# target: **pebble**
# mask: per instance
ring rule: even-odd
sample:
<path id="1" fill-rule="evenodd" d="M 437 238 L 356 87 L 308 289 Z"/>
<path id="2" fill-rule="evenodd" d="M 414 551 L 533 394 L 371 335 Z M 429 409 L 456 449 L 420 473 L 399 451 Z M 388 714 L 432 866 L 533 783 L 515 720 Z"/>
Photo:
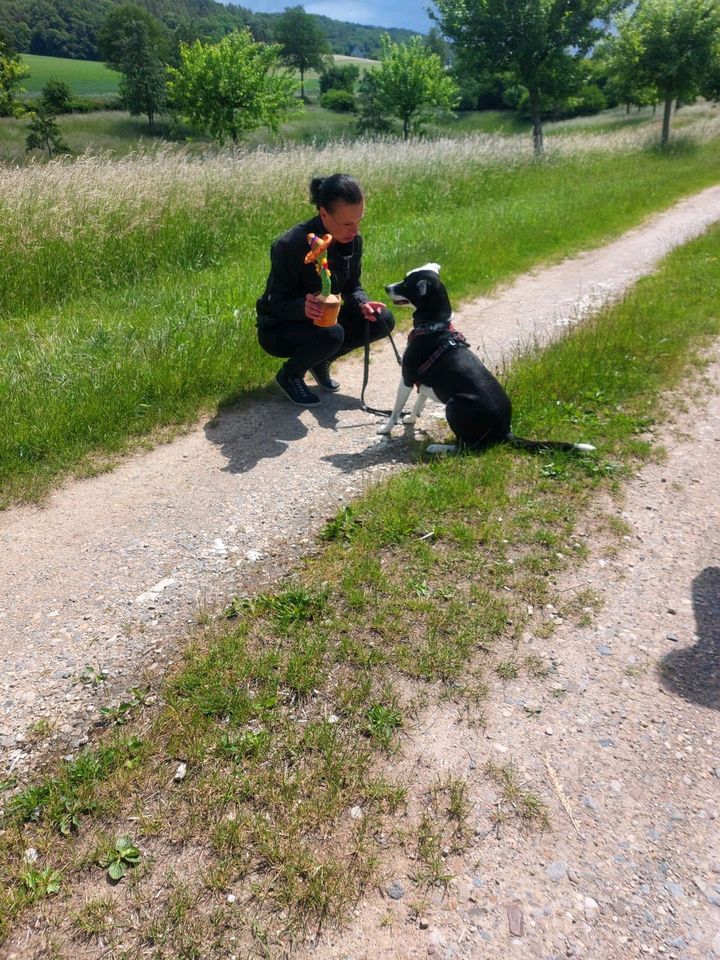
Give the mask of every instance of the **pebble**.
<path id="1" fill-rule="evenodd" d="M 612 650 L 610 646 L 605 644 L 597 645 L 597 652 L 602 656 L 612 656 Z"/>
<path id="2" fill-rule="evenodd" d="M 586 896 L 584 899 L 584 911 L 585 917 L 588 922 L 594 922 L 598 917 L 600 908 L 596 900 L 592 897 Z"/>
<path id="3" fill-rule="evenodd" d="M 188 770 L 186 762 L 181 762 L 178 766 L 174 774 L 174 778 L 173 778 L 175 782 L 182 782 L 186 778 Z"/>
<path id="4" fill-rule="evenodd" d="M 556 861 L 549 864 L 544 873 L 553 881 L 557 882 L 567 877 L 567 863 L 564 861 Z"/>
<path id="5" fill-rule="evenodd" d="M 395 881 L 387 886 L 386 892 L 391 899 L 398 900 L 402 898 L 405 892 L 402 885 L 399 881 Z"/>

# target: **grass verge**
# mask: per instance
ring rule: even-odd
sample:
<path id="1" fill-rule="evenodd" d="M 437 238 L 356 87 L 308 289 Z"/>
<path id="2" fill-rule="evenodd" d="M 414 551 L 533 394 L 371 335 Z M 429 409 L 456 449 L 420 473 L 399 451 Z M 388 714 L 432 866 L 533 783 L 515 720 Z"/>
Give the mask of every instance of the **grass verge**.
<path id="1" fill-rule="evenodd" d="M 246 156 L 201 162 L 160 157 L 113 164 L 89 162 L 7 173 L 6 193 L 0 175 L 0 208 L 5 226 L 0 248 L 6 266 L 0 274 L 0 331 L 4 347 L 0 360 L 0 506 L 41 497 L 62 475 L 94 473 L 139 439 L 189 423 L 202 411 L 269 384 L 278 364 L 256 345 L 253 304 L 264 284 L 269 243 L 281 227 L 309 214 L 304 192 L 309 170 L 342 167 L 357 171 L 369 193 L 365 278 L 370 294 L 382 298 L 382 284 L 431 259 L 440 262 L 456 303 L 536 264 L 597 244 L 685 194 L 716 181 L 717 142 L 684 144 L 664 153 L 640 147 L 604 152 L 583 152 L 533 162 L 503 141 L 478 154 L 481 144 L 470 139 L 452 147 L 422 144 L 408 145 L 400 155 L 392 144 L 347 146 L 336 151 L 268 155 L 266 167 L 257 169 Z"/>
<path id="2" fill-rule="evenodd" d="M 512 660 L 514 641 L 529 624 L 538 633 L 551 628 L 528 613 L 552 601 L 559 613 L 572 617 L 579 598 L 561 600 L 554 587 L 563 567 L 580 561 L 585 551 L 575 527 L 599 490 L 613 489 L 654 450 L 639 436 L 664 418 L 664 394 L 699 364 L 700 352 L 720 331 L 719 229 L 669 256 L 659 274 L 641 282 L 631 296 L 546 349 L 518 359 L 507 372 L 522 429 L 534 435 L 579 436 L 599 446 L 591 458 L 525 456 L 502 446 L 482 455 L 421 464 L 381 485 L 341 512 L 323 531 L 324 548 L 273 594 L 239 598 L 194 643 L 150 710 L 138 694 L 126 710 L 105 712 L 111 729 L 77 757 L 63 761 L 40 783 L 6 788 L 4 828 L 0 836 L 0 922 L 6 934 L 17 915 L 31 906 L 46 955 L 69 958 L 81 943 L 102 943 L 105 957 L 218 958 L 234 953 L 273 957 L 330 919 L 342 917 L 376 875 L 378 858 L 410 785 L 392 779 L 392 753 L 401 747 L 401 731 L 410 734 L 418 705 L 439 694 L 481 704 L 494 671 Z M 462 782 L 435 784 L 415 840 L 397 831 L 397 842 L 417 843 L 418 885 L 447 883 L 443 844 L 462 850 L 467 806 Z M 487 769 L 501 793 L 490 820 L 545 825 L 547 814 L 536 796 L 522 788 L 512 767 Z M 98 898 L 97 881 L 111 868 L 125 877 Z M 514 663 L 532 676 L 543 677 L 542 664 Z M 438 827 L 430 814 L 438 808 L 452 829 Z"/>

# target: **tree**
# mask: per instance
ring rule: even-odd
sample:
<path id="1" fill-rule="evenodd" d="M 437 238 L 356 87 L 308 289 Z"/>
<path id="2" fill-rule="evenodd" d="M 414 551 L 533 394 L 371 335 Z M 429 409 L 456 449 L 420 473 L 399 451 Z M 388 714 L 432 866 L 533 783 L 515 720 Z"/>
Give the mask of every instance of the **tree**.
<path id="1" fill-rule="evenodd" d="M 266 45 L 253 42 L 249 29 L 230 33 L 217 44 L 203 44 L 199 41 L 180 47 L 181 67 L 168 69 L 171 101 L 177 111 L 192 125 L 208 132 L 222 144 L 229 136 L 235 144 L 247 132 L 261 126 L 267 126 L 274 130 L 285 120 L 301 109 L 294 95 L 296 83 L 291 75 L 281 68 L 279 45 Z"/>
<path id="2" fill-rule="evenodd" d="M 133 4 L 124 4 L 113 9 L 105 19 L 99 38 L 107 66 L 124 74 L 120 84 L 120 94 L 131 115 L 146 115 L 152 131 L 156 116 L 163 110 L 167 97 L 167 78 L 165 65 L 171 49 L 166 28 L 145 10 Z"/>
<path id="3" fill-rule="evenodd" d="M 305 100 L 304 87 L 304 74 L 309 69 L 323 70 L 327 56 L 330 52 L 330 47 L 324 35 L 311 15 L 307 14 L 302 6 L 287 8 L 278 19 L 275 29 L 275 39 L 281 45 L 283 58 L 287 64 L 300 72 L 301 88 L 301 99 Z"/>
<path id="4" fill-rule="evenodd" d="M 424 123 L 436 113 L 452 111 L 459 101 L 458 90 L 455 80 L 447 73 L 439 56 L 431 51 L 420 36 L 413 37 L 408 43 L 398 44 L 391 41 L 389 35 L 384 35 L 381 44 L 381 65 L 372 71 L 373 79 L 369 85 L 374 99 L 372 110 L 401 120 L 404 140 L 408 138 L 411 130 L 418 132 Z"/>
<path id="5" fill-rule="evenodd" d="M 167 71 L 149 34 L 145 25 L 139 21 L 128 26 L 125 34 L 122 57 L 120 65 L 123 77 L 120 83 L 120 93 L 131 115 L 146 115 L 152 131 L 156 115 L 164 108 L 167 98 Z"/>
<path id="6" fill-rule="evenodd" d="M 20 81 L 29 73 L 29 69 L 19 62 L 18 57 L 10 52 L 4 42 L 0 39 L 0 116 L 20 117 L 25 113 L 24 108 L 16 102 L 17 94 L 25 91 L 20 86 Z"/>
<path id="7" fill-rule="evenodd" d="M 347 91 L 352 95 L 360 73 L 359 69 L 356 65 L 352 64 L 337 65 L 333 64 L 328 66 L 320 73 L 319 80 L 320 93 L 325 93 L 331 89 Z"/>
<path id="8" fill-rule="evenodd" d="M 360 81 L 359 86 L 360 114 L 357 123 L 358 133 L 389 134 L 392 130 L 392 121 L 380 103 L 380 93 L 378 81 L 379 69 L 371 69 L 366 72 Z"/>
<path id="9" fill-rule="evenodd" d="M 712 62 L 704 83 L 702 91 L 702 95 L 709 100 L 716 102 L 720 101 L 720 37 L 718 37 L 713 54 Z"/>
<path id="10" fill-rule="evenodd" d="M 42 106 L 32 117 L 29 127 L 29 131 L 26 141 L 26 148 L 28 152 L 34 149 L 47 150 L 49 159 L 60 153 L 70 153 L 69 148 L 62 138 L 62 135 L 54 114 Z"/>
<path id="11" fill-rule="evenodd" d="M 138 25 L 142 25 L 144 36 L 148 44 L 155 52 L 158 58 L 164 62 L 168 62 L 170 45 L 169 37 L 166 29 L 162 23 L 145 9 L 133 3 L 125 3 L 111 9 L 104 21 L 98 37 L 98 45 L 107 66 L 111 69 L 122 72 L 122 65 L 126 54 L 128 43 L 132 43 L 139 33 Z"/>
<path id="12" fill-rule="evenodd" d="M 603 34 L 602 22 L 626 5 L 629 0 L 435 0 L 438 12 L 430 15 L 439 23 L 443 33 L 463 51 L 465 62 L 473 63 L 476 70 L 493 74 L 511 71 L 527 90 L 533 126 L 533 138 L 535 153 L 543 153 L 542 112 L 542 98 L 560 98 L 568 92 L 575 77 L 572 61 L 580 59 Z"/>
<path id="13" fill-rule="evenodd" d="M 673 101 L 690 102 L 706 89 L 716 61 L 716 52 L 720 39 L 720 7 L 717 0 L 642 0 L 633 11 L 619 19 L 618 36 L 613 45 L 613 57 L 619 77 L 629 78 L 636 88 L 655 91 L 654 99 L 664 103 L 661 144 L 666 145 L 669 139 Z"/>
<path id="14" fill-rule="evenodd" d="M 440 58 L 444 65 L 449 65 L 452 61 L 452 52 L 450 46 L 436 26 L 433 26 L 424 38 L 424 42 L 430 51 L 437 54 Z"/>
<path id="15" fill-rule="evenodd" d="M 71 89 L 66 82 L 56 77 L 51 76 L 43 87 L 41 94 L 41 103 L 48 113 L 54 114 L 63 113 L 68 111 L 73 100 L 73 94 Z"/>

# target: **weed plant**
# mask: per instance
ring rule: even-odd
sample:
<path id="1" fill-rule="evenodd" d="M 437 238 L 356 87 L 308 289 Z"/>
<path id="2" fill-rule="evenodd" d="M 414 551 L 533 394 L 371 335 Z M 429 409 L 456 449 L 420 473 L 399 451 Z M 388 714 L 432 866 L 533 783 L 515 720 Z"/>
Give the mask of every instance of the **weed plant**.
<path id="1" fill-rule="evenodd" d="M 160 694 L 162 706 L 117 728 L 41 783 L 12 788 L 0 837 L 0 916 L 5 929 L 33 900 L 44 899 L 48 930 L 72 945 L 76 936 L 103 935 L 108 957 L 131 956 L 150 943 L 158 960 L 182 955 L 217 959 L 242 950 L 271 957 L 348 909 L 376 874 L 379 850 L 397 813 L 404 812 L 408 784 L 392 781 L 392 754 L 412 732 L 415 706 L 436 692 L 464 700 L 471 688 L 510 683 L 516 668 L 541 681 L 548 673 L 542 662 L 516 656 L 515 642 L 524 629 L 542 632 L 543 615 L 528 619 L 550 601 L 565 615 L 581 614 L 587 595 L 562 602 L 554 592 L 558 573 L 584 556 L 575 527 L 599 490 L 611 491 L 653 451 L 643 437 L 665 416 L 665 392 L 691 376 L 704 348 L 719 332 L 720 265 L 717 229 L 670 256 L 657 276 L 644 279 L 628 298 L 544 350 L 517 359 L 508 372 L 520 421 L 530 434 L 582 438 L 598 445 L 596 456 L 528 455 L 505 447 L 419 465 L 371 490 L 326 527 L 323 549 L 272 594 L 237 600 L 199 637 Z M 463 782 L 450 779 L 433 786 L 417 830 L 418 884 L 445 885 L 453 872 L 447 854 L 464 847 L 469 806 Z M 526 787 L 511 763 L 486 769 L 496 786 L 496 804 L 485 812 L 498 829 L 543 828 L 549 815 L 541 796 Z M 101 923 L 97 901 L 86 901 L 83 881 L 102 872 L 110 842 L 131 832 L 136 863 L 114 901 L 112 929 Z M 23 853 L 31 846 L 38 855 L 31 877 Z M 61 877 L 64 902 L 54 913 L 51 903 Z M 175 784 L 173 774 L 181 758 L 188 775 Z"/>

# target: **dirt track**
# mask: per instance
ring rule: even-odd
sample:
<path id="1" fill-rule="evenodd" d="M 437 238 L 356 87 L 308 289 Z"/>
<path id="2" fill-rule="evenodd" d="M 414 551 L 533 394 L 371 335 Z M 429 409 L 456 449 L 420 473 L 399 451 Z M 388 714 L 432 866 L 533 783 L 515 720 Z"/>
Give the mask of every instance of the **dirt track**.
<path id="1" fill-rule="evenodd" d="M 107 700 L 140 681 L 163 660 L 203 606 L 217 602 L 282 572 L 310 543 L 321 522 L 372 480 L 409 462 L 408 448 L 399 440 L 387 442 L 374 436 L 379 421 L 361 412 L 358 401 L 362 364 L 351 360 L 340 367 L 342 390 L 313 411 L 300 411 L 276 396 L 244 403 L 167 445 L 127 460 L 111 473 L 62 487 L 41 507 L 22 507 L 0 514 L 0 657 L 3 687 L 0 734 L 2 769 L 20 770 L 28 763 L 27 728 L 43 716 L 57 723 L 57 734 L 72 747 L 81 742 L 102 697 Z M 491 364 L 535 334 L 544 338 L 649 272 L 669 249 L 695 235 L 720 218 L 720 186 L 685 201 L 603 248 L 528 275 L 493 295 L 464 305 L 456 314 L 456 323 Z M 387 407 L 395 392 L 397 369 L 390 348 L 374 351 L 368 402 Z M 87 667 L 110 673 L 100 688 L 76 680 Z"/>

